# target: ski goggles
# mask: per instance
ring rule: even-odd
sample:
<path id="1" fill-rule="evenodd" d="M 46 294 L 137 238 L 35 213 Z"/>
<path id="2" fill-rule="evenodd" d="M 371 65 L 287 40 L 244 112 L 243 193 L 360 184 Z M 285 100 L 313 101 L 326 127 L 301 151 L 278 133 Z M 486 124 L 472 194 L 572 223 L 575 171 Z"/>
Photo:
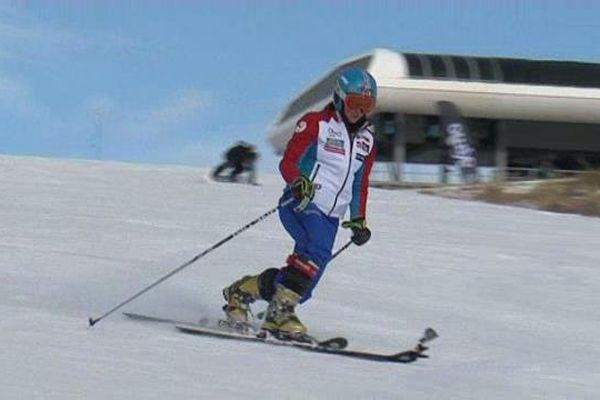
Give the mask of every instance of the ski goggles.
<path id="1" fill-rule="evenodd" d="M 347 111 L 355 112 L 359 112 L 363 114 L 368 114 L 374 110 L 376 101 L 374 97 L 357 94 L 347 94 L 344 100 L 344 106 Z"/>

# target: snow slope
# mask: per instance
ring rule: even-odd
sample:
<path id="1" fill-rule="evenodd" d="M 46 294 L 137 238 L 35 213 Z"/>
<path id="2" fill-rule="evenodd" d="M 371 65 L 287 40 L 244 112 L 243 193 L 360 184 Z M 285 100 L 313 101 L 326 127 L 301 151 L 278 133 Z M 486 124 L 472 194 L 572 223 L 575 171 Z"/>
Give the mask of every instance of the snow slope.
<path id="1" fill-rule="evenodd" d="M 332 263 L 312 301 L 300 308 L 299 314 L 315 336 L 347 335 L 353 348 L 393 351 L 413 343 L 427 325 L 435 327 L 441 336 L 432 346 L 430 359 L 409 366 L 358 361 L 276 347 L 183 335 L 167 325 L 145 324 L 128 320 L 116 313 L 89 329 L 86 318 L 96 317 L 273 207 L 283 185 L 277 176 L 261 177 L 265 184 L 260 187 L 208 182 L 205 171 L 191 168 L 0 156 L 0 399 L 240 399 L 597 399 L 600 391 L 600 219 L 439 198 L 410 191 L 371 190 L 369 221 L 375 236 L 363 248 L 351 247 Z M 282 264 L 292 244 L 273 215 L 122 309 L 192 320 L 220 316 L 221 288 L 242 274 Z M 348 239 L 347 231 L 340 232 L 338 246 Z"/>

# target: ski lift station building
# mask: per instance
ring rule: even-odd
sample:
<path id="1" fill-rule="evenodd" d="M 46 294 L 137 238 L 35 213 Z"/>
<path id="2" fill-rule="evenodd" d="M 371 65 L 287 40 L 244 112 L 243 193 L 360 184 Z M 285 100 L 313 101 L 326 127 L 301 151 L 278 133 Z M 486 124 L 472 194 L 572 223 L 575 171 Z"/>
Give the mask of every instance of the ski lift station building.
<path id="1" fill-rule="evenodd" d="M 277 118 L 268 135 L 269 140 L 277 153 L 282 153 L 294 130 L 295 123 L 304 113 L 324 107 L 331 99 L 335 81 L 340 70 L 350 66 L 358 66 L 368 70 L 376 79 L 378 86 L 377 108 L 370 117 L 375 126 L 378 157 L 374 171 L 379 174 L 376 179 L 407 181 L 437 181 L 437 172 L 446 159 L 447 147 L 441 133 L 437 105 L 441 101 L 454 103 L 469 131 L 471 142 L 477 153 L 478 173 L 482 176 L 501 178 L 506 176 L 506 172 L 516 168 L 537 168 L 543 163 L 551 163 L 555 169 L 578 170 L 600 167 L 600 64 L 575 61 L 542 60 L 456 55 L 407 53 L 384 49 L 375 49 L 367 54 L 342 62 L 296 96 L 283 110 Z"/>

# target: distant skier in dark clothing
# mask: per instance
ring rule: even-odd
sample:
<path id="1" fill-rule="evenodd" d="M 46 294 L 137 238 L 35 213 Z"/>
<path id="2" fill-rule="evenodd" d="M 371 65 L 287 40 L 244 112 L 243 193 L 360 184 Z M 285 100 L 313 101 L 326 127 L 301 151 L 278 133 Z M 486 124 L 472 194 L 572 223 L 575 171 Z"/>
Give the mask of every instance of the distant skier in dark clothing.
<path id="1" fill-rule="evenodd" d="M 256 176 L 255 165 L 259 155 L 256 149 L 256 147 L 246 142 L 241 141 L 226 151 L 225 155 L 225 161 L 214 170 L 212 175 L 215 180 L 224 181 L 236 182 L 240 174 L 244 172 L 249 172 L 248 183 L 256 184 Z M 227 170 L 230 170 L 226 177 L 221 175 Z"/>

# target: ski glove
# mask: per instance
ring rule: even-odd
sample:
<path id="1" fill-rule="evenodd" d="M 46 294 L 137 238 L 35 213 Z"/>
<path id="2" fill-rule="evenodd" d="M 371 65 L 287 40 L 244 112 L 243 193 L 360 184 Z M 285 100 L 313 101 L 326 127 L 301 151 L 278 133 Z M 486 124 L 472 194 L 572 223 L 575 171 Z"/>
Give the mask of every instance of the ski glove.
<path id="1" fill-rule="evenodd" d="M 292 181 L 291 188 L 292 194 L 295 199 L 299 201 L 299 205 L 295 207 L 295 212 L 300 212 L 304 210 L 312 200 L 315 194 L 315 189 L 314 185 L 306 176 L 300 175 Z"/>
<path id="2" fill-rule="evenodd" d="M 371 237 L 371 232 L 369 228 L 367 228 L 365 218 L 355 218 L 348 221 L 342 222 L 342 227 L 351 229 L 353 234 L 351 238 L 352 242 L 357 245 L 360 246 L 368 242 Z"/>

